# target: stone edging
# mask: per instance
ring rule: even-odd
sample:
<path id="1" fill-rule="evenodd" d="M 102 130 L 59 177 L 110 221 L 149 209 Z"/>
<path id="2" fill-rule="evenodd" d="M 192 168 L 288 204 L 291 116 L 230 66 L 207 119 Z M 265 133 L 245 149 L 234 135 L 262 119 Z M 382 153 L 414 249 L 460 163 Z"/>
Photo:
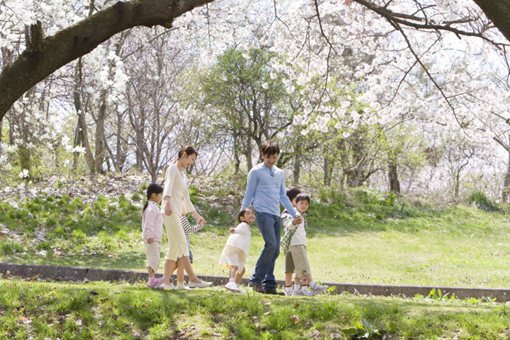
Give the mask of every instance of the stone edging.
<path id="1" fill-rule="evenodd" d="M 11 275 L 26 278 L 31 278 L 36 277 L 44 279 L 49 279 L 57 281 L 73 281 L 77 282 L 96 281 L 123 281 L 134 282 L 147 280 L 147 273 L 127 270 L 104 269 L 43 265 L 34 265 L 18 264 L 0 263 L 0 273 L 6 276 Z M 398 296 L 412 297 L 418 294 L 425 296 L 429 294 L 432 289 L 440 289 L 442 294 L 454 295 L 458 298 L 464 299 L 469 298 L 494 298 L 499 302 L 503 302 L 510 301 L 510 289 L 492 288 L 470 288 L 448 287 L 418 286 L 395 286 L 372 284 L 325 283 L 328 285 L 337 287 L 334 293 L 338 294 L 344 292 L 367 295 Z M 216 285 L 223 285 L 227 283 L 228 277 L 212 276 L 201 276 L 202 279 L 213 282 Z M 278 281 L 279 284 L 283 285 L 283 281 Z M 243 283 L 248 283 L 245 278 Z"/>

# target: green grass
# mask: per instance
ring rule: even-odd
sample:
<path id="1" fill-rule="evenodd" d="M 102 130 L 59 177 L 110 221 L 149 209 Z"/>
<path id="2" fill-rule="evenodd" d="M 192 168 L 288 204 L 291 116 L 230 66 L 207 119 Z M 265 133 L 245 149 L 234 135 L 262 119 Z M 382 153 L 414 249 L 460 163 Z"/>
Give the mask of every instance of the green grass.
<path id="1" fill-rule="evenodd" d="M 455 206 L 442 209 L 403 202 L 391 196 L 379 197 L 360 191 L 351 198 L 330 196 L 330 205 L 312 203 L 308 220 L 308 251 L 314 278 L 325 282 L 374 283 L 477 287 L 510 287 L 510 221 L 503 209 L 493 212 L 487 212 L 471 206 Z M 0 222 L 12 231 L 13 235 L 0 235 L 0 261 L 131 269 L 144 270 L 144 254 L 141 239 L 139 208 L 123 197 L 113 203 L 101 197 L 92 205 L 65 196 L 60 198 L 50 197 L 27 201 L 17 209 L 0 202 Z M 228 228 L 234 224 L 234 217 L 221 209 L 207 206 L 201 208 L 210 223 L 204 231 L 192 236 L 192 249 L 195 260 L 194 267 L 199 274 L 227 275 L 217 264 L 228 233 Z M 264 244 L 257 227 L 253 226 L 253 238 L 247 265 L 249 275 Z M 284 261 L 280 258 L 276 264 L 275 272 L 278 279 L 283 279 Z M 36 239 L 41 230 L 45 234 L 41 241 Z"/>
<path id="2" fill-rule="evenodd" d="M 411 299 L 368 297 L 350 295 L 291 298 L 280 296 L 268 296 L 251 293 L 239 295 L 216 288 L 188 292 L 170 291 L 155 291 L 144 288 L 142 283 L 133 285 L 125 284 L 94 283 L 80 284 L 10 281 L 0 279 L 0 338 L 26 338 L 33 336 L 40 338 L 85 339 L 90 338 L 115 338 L 132 339 L 141 337 L 150 339 L 185 338 L 301 339 L 314 337 L 323 338 L 361 338 L 365 334 L 375 339 L 387 334 L 390 338 L 469 338 L 492 339 L 508 337 L 510 328 L 510 308 L 502 304 L 455 300 L 451 301 L 437 301 L 420 298 Z"/>

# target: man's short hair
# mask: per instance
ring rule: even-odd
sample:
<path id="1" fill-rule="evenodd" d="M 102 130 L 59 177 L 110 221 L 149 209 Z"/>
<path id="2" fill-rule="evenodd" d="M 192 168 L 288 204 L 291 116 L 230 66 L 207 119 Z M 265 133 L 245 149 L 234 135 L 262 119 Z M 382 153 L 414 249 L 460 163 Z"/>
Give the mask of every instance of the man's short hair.
<path id="1" fill-rule="evenodd" d="M 280 150 L 279 146 L 276 142 L 272 141 L 267 141 L 262 145 L 261 150 L 262 155 L 266 156 L 270 156 L 276 154 L 280 154 Z"/>

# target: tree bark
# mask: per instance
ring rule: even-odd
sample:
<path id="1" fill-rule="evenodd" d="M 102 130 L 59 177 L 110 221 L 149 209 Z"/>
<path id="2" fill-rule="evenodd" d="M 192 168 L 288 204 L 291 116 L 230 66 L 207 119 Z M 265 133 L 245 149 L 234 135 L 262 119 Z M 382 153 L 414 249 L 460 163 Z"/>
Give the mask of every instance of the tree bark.
<path id="1" fill-rule="evenodd" d="M 509 18 L 510 14 L 510 0 L 473 0 L 482 10 L 485 14 L 493 23 L 506 38 L 510 41 L 510 22 Z"/>
<path id="2" fill-rule="evenodd" d="M 100 44 L 119 32 L 137 26 L 151 26 L 160 25 L 167 28 L 171 27 L 173 19 L 194 8 L 213 1 L 214 0 L 134 0 L 125 2 L 119 1 L 114 5 L 86 18 L 78 23 L 63 30 L 50 37 L 42 39 L 42 31 L 37 33 L 37 27 L 32 28 L 36 38 L 40 37 L 39 41 L 32 39 L 26 50 L 10 65 L 4 67 L 0 75 L 0 121 L 14 102 L 28 90 L 46 77 L 66 64 L 88 53 Z"/>
<path id="3" fill-rule="evenodd" d="M 396 157 L 392 151 L 392 155 L 390 157 L 388 164 L 388 175 L 390 190 L 392 192 L 399 194 L 401 193 L 400 183 L 398 177 L 398 166 Z"/>
<path id="4" fill-rule="evenodd" d="M 97 117 L 96 123 L 95 138 L 95 173 L 105 173 L 102 167 L 105 159 L 106 154 L 105 139 L 105 123 L 107 107 L 107 94 L 104 89 L 101 95 L 101 103 Z"/>
<path id="5" fill-rule="evenodd" d="M 73 98 L 74 96 L 74 104 L 77 115 L 78 116 L 78 120 L 75 132 L 75 137 L 74 146 L 83 146 L 85 149 L 85 157 L 87 165 L 92 175 L 95 171 L 94 163 L 95 163 L 90 146 L 88 135 L 88 132 L 85 114 L 82 104 L 81 88 L 82 86 L 82 62 L 79 58 L 75 71 L 75 80 Z M 73 161 L 73 170 L 77 169 L 78 154 L 74 152 Z"/>
<path id="6" fill-rule="evenodd" d="M 247 164 L 247 166 L 248 172 L 253 166 L 252 155 L 253 149 L 252 144 L 252 140 L 249 135 L 245 135 L 245 156 Z M 260 146 L 259 149 L 260 151 Z"/>
<path id="7" fill-rule="evenodd" d="M 240 172 L 240 164 L 241 162 L 239 154 L 239 144 L 240 134 L 236 131 L 234 131 L 233 135 L 233 139 L 234 165 L 234 174 L 239 176 Z"/>
<path id="8" fill-rule="evenodd" d="M 124 116 L 121 112 L 117 112 L 117 130 L 116 153 L 116 158 L 114 163 L 117 171 L 121 173 L 123 168 L 126 161 L 127 155 L 127 143 L 123 140 L 122 135 L 124 126 L 123 121 L 124 123 Z"/>
<path id="9" fill-rule="evenodd" d="M 502 194 L 502 200 L 505 204 L 510 202 L 510 149 L 506 147 L 505 148 L 508 153 L 508 160 L 506 173 L 504 177 L 503 189 Z M 508 136 L 508 142 L 510 146 L 510 133 Z"/>
<path id="10" fill-rule="evenodd" d="M 302 146 L 300 141 L 299 140 L 296 144 L 294 155 L 293 179 L 293 185 L 298 185 L 299 182 L 302 163 Z"/>

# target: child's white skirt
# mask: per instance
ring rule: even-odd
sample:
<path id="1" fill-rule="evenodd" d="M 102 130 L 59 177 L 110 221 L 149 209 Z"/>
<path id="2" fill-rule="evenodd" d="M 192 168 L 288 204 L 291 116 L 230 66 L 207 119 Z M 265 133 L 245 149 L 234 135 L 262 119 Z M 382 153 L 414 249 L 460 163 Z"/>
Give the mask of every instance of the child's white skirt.
<path id="1" fill-rule="evenodd" d="M 246 262 L 246 255 L 242 249 L 226 244 L 224 248 L 220 259 L 219 264 L 229 269 L 233 266 L 238 266 L 238 272 L 242 272 L 245 266 Z"/>

